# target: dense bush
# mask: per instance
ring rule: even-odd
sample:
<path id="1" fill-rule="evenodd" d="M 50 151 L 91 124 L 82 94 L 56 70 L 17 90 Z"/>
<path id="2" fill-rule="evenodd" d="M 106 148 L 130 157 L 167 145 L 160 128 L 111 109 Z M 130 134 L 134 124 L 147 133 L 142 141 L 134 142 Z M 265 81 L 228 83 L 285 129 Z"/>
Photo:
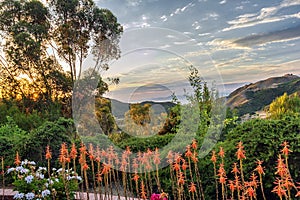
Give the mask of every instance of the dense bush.
<path id="1" fill-rule="evenodd" d="M 255 120 L 246 121 L 230 131 L 223 142 L 219 142 L 215 148 L 216 152 L 222 146 L 225 152 L 225 168 L 228 170 L 226 174 L 230 174 L 234 162 L 236 162 L 236 146 L 239 141 L 243 141 L 246 153 L 246 159 L 243 167 L 248 179 L 256 166 L 257 159 L 263 161 L 266 173 L 264 178 L 264 182 L 266 190 L 266 194 L 269 198 L 267 199 L 273 199 L 276 197 L 271 192 L 275 179 L 274 174 L 276 170 L 275 168 L 278 157 L 277 154 L 282 148 L 281 144 L 285 141 L 289 141 L 292 152 L 289 158 L 289 164 L 291 176 L 296 178 L 296 182 L 300 181 L 299 177 L 300 161 L 300 122 L 298 114 L 293 116 L 287 116 L 280 120 L 254 119 Z M 215 196 L 215 188 L 210 184 L 213 176 L 212 166 L 213 166 L 210 160 L 210 156 L 208 156 L 200 162 L 201 171 L 205 172 L 203 179 L 207 196 Z M 230 178 L 233 178 L 231 174 Z"/>

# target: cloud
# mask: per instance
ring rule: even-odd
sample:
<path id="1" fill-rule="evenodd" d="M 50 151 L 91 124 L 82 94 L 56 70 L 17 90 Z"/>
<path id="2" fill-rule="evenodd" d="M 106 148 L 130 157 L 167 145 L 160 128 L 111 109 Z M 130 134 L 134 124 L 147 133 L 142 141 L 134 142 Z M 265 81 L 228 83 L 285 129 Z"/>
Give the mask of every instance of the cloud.
<path id="1" fill-rule="evenodd" d="M 151 26 L 149 22 L 147 21 L 149 21 L 149 17 L 144 14 L 140 17 L 139 21 L 133 21 L 129 23 L 123 24 L 123 26 L 125 30 L 131 28 L 144 28 L 149 27 Z"/>
<path id="2" fill-rule="evenodd" d="M 203 17 L 201 21 L 216 20 L 220 19 L 219 18 L 219 14 L 215 12 L 209 12 L 211 13 L 206 13 L 204 19 Z"/>
<path id="3" fill-rule="evenodd" d="M 300 0 L 284 0 L 282 3 L 276 6 L 262 8 L 259 12 L 255 13 L 251 13 L 245 14 L 239 16 L 235 19 L 227 22 L 230 26 L 222 30 L 223 31 L 228 31 L 236 29 L 254 26 L 260 24 L 275 22 L 281 21 L 284 20 L 291 18 L 299 18 L 299 13 L 287 15 L 276 15 L 280 9 L 292 6 L 299 5 L 300 5 Z M 236 7 L 236 9 L 242 8 L 240 7 Z"/>
<path id="4" fill-rule="evenodd" d="M 244 47 L 249 47 L 257 45 L 261 45 L 269 43 L 278 42 L 283 42 L 300 38 L 300 26 L 295 27 L 273 32 L 256 35 L 253 35 L 249 36 L 233 41 L 233 43 L 239 46 Z"/>
<path id="5" fill-rule="evenodd" d="M 242 46 L 235 43 L 234 40 L 225 40 L 218 38 L 215 39 L 206 43 L 206 45 L 211 46 L 212 50 L 215 51 L 231 50 L 236 49 L 250 49 L 250 48 L 246 46 Z"/>
<path id="6" fill-rule="evenodd" d="M 224 4 L 228 1 L 225 0 L 221 0 L 223 1 L 219 2 L 219 4 Z"/>
<path id="7" fill-rule="evenodd" d="M 139 6 L 142 2 L 142 0 L 126 0 L 126 4 L 129 6 L 134 7 Z"/>
<path id="8" fill-rule="evenodd" d="M 165 15 L 164 15 L 159 18 L 163 20 L 161 21 L 165 21 L 164 22 L 168 20 L 167 16 Z"/>
<path id="9" fill-rule="evenodd" d="M 201 37 L 210 35 L 212 34 L 207 32 L 205 33 L 199 33 L 198 35 Z"/>
<path id="10" fill-rule="evenodd" d="M 234 9 L 239 10 L 243 10 L 244 8 L 244 6 L 240 5 L 242 6 L 238 6 Z"/>
<path id="11" fill-rule="evenodd" d="M 181 14 L 181 13 L 185 12 L 188 8 L 193 7 L 196 5 L 192 2 L 191 2 L 185 6 L 184 7 L 178 8 L 174 11 L 172 13 L 171 12 L 169 16 L 172 17 L 175 15 Z"/>

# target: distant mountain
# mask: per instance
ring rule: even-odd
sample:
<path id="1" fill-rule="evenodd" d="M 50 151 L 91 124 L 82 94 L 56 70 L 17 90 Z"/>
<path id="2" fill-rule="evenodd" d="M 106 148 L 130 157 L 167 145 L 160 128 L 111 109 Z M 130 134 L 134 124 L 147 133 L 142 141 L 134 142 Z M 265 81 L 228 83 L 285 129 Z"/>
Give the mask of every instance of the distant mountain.
<path id="1" fill-rule="evenodd" d="M 126 103 L 113 99 L 111 99 L 112 114 L 113 114 L 115 118 L 119 119 L 124 118 L 124 114 L 130 109 L 130 103 Z M 149 104 L 153 107 L 155 107 L 155 109 L 154 110 L 161 113 L 161 112 L 165 112 L 168 113 L 171 107 L 175 106 L 175 104 L 171 102 L 164 102 L 148 101 L 144 101 L 139 104 L 143 105 L 145 104 Z"/>
<path id="2" fill-rule="evenodd" d="M 232 109 L 237 109 L 240 116 L 249 113 L 251 114 L 263 109 L 264 107 L 268 105 L 276 98 L 282 95 L 286 92 L 289 95 L 296 92 L 300 92 L 300 77 L 292 74 L 287 74 L 280 77 L 272 77 L 265 80 L 262 80 L 255 83 L 248 84 L 233 91 L 227 98 L 227 105 Z"/>

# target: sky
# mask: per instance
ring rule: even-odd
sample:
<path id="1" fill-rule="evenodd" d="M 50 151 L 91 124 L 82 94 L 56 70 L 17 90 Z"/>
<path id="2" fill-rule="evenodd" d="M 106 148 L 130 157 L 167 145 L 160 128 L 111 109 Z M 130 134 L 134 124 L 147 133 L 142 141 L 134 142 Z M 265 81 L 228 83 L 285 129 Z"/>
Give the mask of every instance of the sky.
<path id="1" fill-rule="evenodd" d="M 191 65 L 197 68 L 203 80 L 217 87 L 222 95 L 227 95 L 239 86 L 276 76 L 282 76 L 288 73 L 300 75 L 300 0 L 211 0 L 95 0 L 98 7 L 110 9 L 117 18 L 119 22 L 125 29 L 120 41 L 121 56 L 117 61 L 113 61 L 109 70 L 102 75 L 120 77 L 120 85 L 111 87 L 108 96 L 125 101 L 136 101 L 160 98 L 160 100 L 167 99 L 175 92 L 180 96 L 191 91 L 188 81 L 189 69 Z"/>

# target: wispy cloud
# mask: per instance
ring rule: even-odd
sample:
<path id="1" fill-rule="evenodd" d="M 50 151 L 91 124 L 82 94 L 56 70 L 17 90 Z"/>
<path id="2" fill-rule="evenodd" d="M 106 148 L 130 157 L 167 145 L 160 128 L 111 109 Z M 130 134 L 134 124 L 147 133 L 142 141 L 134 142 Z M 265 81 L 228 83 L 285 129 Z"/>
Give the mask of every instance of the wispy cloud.
<path id="1" fill-rule="evenodd" d="M 149 22 L 148 22 L 150 18 L 147 16 L 143 14 L 138 20 L 139 21 L 133 21 L 129 23 L 125 24 L 123 24 L 124 29 L 135 28 L 144 28 L 149 27 L 151 26 Z"/>
<path id="2" fill-rule="evenodd" d="M 172 17 L 176 15 L 180 14 L 186 11 L 187 10 L 189 10 L 187 9 L 193 7 L 196 5 L 192 2 L 190 2 L 190 3 L 183 7 L 180 7 L 176 9 L 176 10 L 169 14 L 171 15 L 168 16 Z"/>
<path id="3" fill-rule="evenodd" d="M 265 34 L 253 35 L 249 36 L 233 41 L 233 43 L 239 46 L 245 47 L 249 47 L 257 45 L 263 45 L 267 43 L 279 42 L 283 42 L 295 39 L 299 39 L 300 37 L 300 26 L 298 26 L 296 27 L 290 28 L 274 32 L 266 33 Z"/>
<path id="4" fill-rule="evenodd" d="M 219 14 L 215 12 L 212 12 L 205 14 L 205 16 L 202 20 L 202 21 L 213 20 L 218 20 L 219 18 Z"/>
<path id="5" fill-rule="evenodd" d="M 134 7 L 139 6 L 142 2 L 142 0 L 126 0 L 127 5 L 130 6 Z"/>
<path id="6" fill-rule="evenodd" d="M 271 22 L 276 22 L 284 20 L 291 18 L 299 18 L 299 13 L 287 15 L 279 16 L 281 15 L 276 15 L 280 9 L 292 6 L 299 5 L 300 5 L 300 0 L 284 0 L 282 3 L 276 6 L 262 8 L 259 12 L 255 13 L 251 13 L 245 14 L 239 16 L 238 15 L 236 19 L 226 22 L 231 26 L 224 29 L 221 31 L 228 31 L 236 29 L 254 26 L 258 24 L 270 23 Z"/>
<path id="7" fill-rule="evenodd" d="M 206 43 L 206 45 L 210 46 L 212 51 L 214 52 L 215 51 L 231 50 L 238 49 L 250 49 L 250 47 L 244 46 L 242 46 L 234 42 L 234 40 L 226 40 L 218 38 L 215 39 Z"/>
<path id="8" fill-rule="evenodd" d="M 244 8 L 244 6 L 243 5 L 235 7 L 236 10 L 243 10 Z"/>

